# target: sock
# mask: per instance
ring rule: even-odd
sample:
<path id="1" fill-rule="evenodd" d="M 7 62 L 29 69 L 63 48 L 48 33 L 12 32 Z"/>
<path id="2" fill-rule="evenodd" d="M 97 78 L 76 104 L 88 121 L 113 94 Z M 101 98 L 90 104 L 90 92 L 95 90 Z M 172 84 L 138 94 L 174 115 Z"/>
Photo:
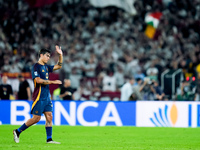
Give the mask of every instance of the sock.
<path id="1" fill-rule="evenodd" d="M 28 126 L 26 126 L 25 122 L 21 127 L 16 130 L 20 133 L 28 128 Z"/>
<path id="2" fill-rule="evenodd" d="M 46 129 L 47 140 L 50 139 L 52 139 L 52 127 L 45 127 Z"/>

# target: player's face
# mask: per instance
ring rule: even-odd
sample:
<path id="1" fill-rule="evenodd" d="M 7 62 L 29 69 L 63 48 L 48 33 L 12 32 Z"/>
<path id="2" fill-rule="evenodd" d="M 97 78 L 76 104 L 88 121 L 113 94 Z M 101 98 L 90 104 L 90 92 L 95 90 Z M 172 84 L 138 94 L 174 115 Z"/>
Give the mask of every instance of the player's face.
<path id="1" fill-rule="evenodd" d="M 42 57 L 42 61 L 45 63 L 47 63 L 49 61 L 50 57 L 50 53 L 45 53 Z"/>

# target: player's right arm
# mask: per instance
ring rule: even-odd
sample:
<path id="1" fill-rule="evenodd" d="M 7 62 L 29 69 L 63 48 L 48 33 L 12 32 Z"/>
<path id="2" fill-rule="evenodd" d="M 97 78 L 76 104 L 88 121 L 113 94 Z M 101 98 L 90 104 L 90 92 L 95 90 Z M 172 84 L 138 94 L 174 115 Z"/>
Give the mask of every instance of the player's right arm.
<path id="1" fill-rule="evenodd" d="M 33 67 L 32 72 L 32 77 L 35 83 L 40 84 L 46 85 L 51 84 L 61 84 L 63 83 L 59 80 L 45 80 L 40 77 L 40 71 L 39 73 L 38 69 L 39 71 L 38 66 L 36 63 Z"/>
<path id="2" fill-rule="evenodd" d="M 35 80 L 37 84 L 42 84 L 46 85 L 51 84 L 61 84 L 63 83 L 59 80 L 46 80 L 39 78 L 41 77 L 37 77 L 33 80 Z"/>

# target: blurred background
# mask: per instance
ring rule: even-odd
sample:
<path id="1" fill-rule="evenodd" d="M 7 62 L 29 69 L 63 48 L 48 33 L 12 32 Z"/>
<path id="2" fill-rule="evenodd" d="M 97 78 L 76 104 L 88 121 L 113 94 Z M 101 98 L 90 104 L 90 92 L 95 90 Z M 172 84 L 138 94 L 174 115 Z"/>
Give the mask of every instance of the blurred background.
<path id="1" fill-rule="evenodd" d="M 100 0 L 14 0 L 0 0 L 0 73 L 2 78 L 7 77 L 6 81 L 1 81 L 1 85 L 10 84 L 12 89 L 9 99 L 19 99 L 20 83 L 19 74 L 25 78 L 29 85 L 23 85 L 25 88 L 29 87 L 32 93 L 34 88 L 31 76 L 31 69 L 33 65 L 38 59 L 38 53 L 41 48 L 47 48 L 52 51 L 51 56 L 50 65 L 56 64 L 58 60 L 58 56 L 55 51 L 56 43 L 62 47 L 64 60 L 62 69 L 55 72 L 50 75 L 50 79 L 59 79 L 63 81 L 63 86 L 50 85 L 50 91 L 52 95 L 52 99 L 57 100 L 64 99 L 60 96 L 62 87 L 70 89 L 73 100 L 83 100 L 122 101 L 123 85 L 130 82 L 132 95 L 123 101 L 148 100 L 166 100 L 189 101 L 200 101 L 200 35 L 200 0 Z M 72 83 L 64 85 L 67 78 Z M 5 93 L 5 88 L 2 88 L 2 93 Z"/>

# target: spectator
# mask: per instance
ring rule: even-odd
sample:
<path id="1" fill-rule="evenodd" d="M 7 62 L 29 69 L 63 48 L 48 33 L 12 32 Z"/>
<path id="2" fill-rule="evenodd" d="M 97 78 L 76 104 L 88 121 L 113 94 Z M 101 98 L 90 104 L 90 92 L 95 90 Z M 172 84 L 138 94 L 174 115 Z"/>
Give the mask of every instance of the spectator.
<path id="1" fill-rule="evenodd" d="M 147 82 L 147 85 L 145 86 L 143 90 L 144 92 L 143 100 L 155 100 L 155 98 L 154 94 L 151 89 L 152 85 L 152 83 L 151 82 Z"/>
<path id="2" fill-rule="evenodd" d="M 199 71 L 200 68 L 197 68 L 197 72 L 196 85 L 196 90 L 195 97 L 195 101 L 200 101 L 200 69 Z"/>
<path id="3" fill-rule="evenodd" d="M 165 93 L 164 95 L 164 93 L 159 85 L 158 81 L 156 80 L 157 81 L 152 81 L 152 83 L 150 87 L 151 91 L 154 96 L 154 100 L 164 100 Z"/>
<path id="4" fill-rule="evenodd" d="M 81 77 L 77 72 L 77 69 L 76 68 L 72 68 L 72 71 L 69 78 L 71 83 L 71 87 L 75 92 L 77 90 L 80 85 L 80 81 Z"/>
<path id="5" fill-rule="evenodd" d="M 24 80 L 26 79 L 22 76 L 24 75 L 19 74 L 18 76 L 19 84 L 18 99 L 21 100 L 31 100 L 31 92 L 29 84 L 27 80 Z"/>
<path id="6" fill-rule="evenodd" d="M 4 61 L 4 65 L 2 67 L 2 71 L 4 72 L 8 72 L 12 69 L 11 68 L 9 61 L 9 58 L 6 58 Z"/>
<path id="7" fill-rule="evenodd" d="M 53 100 L 60 100 L 60 94 L 61 88 L 59 87 L 53 91 Z"/>
<path id="8" fill-rule="evenodd" d="M 150 67 L 147 69 L 146 73 L 148 77 L 152 80 L 158 80 L 158 75 L 157 77 L 158 73 L 158 70 L 155 66 L 153 62 Z"/>
<path id="9" fill-rule="evenodd" d="M 67 57 L 64 58 L 63 69 L 63 74 L 65 75 L 61 75 L 65 77 L 62 79 L 67 78 L 69 78 L 71 72 L 71 68 L 70 64 L 71 60 Z"/>
<path id="10" fill-rule="evenodd" d="M 122 67 L 118 66 L 117 65 L 117 70 L 114 74 L 115 78 L 116 78 L 117 88 L 119 89 L 123 86 L 124 82 L 124 75 Z"/>
<path id="11" fill-rule="evenodd" d="M 75 100 L 85 100 L 89 99 L 89 98 L 92 93 L 90 88 L 87 83 L 85 79 L 84 78 L 80 80 L 80 85 L 76 91 L 74 92 L 74 96 Z"/>
<path id="12" fill-rule="evenodd" d="M 145 78 L 145 76 L 141 69 L 139 70 L 138 71 L 134 76 L 135 79 L 141 79 L 142 82 Z"/>
<path id="13" fill-rule="evenodd" d="M 71 81 L 69 79 L 65 79 L 64 81 L 64 85 L 61 89 L 60 94 L 60 98 L 62 98 L 64 100 L 74 100 L 74 94 L 73 96 L 74 90 L 70 87 L 71 85 Z"/>
<path id="14" fill-rule="evenodd" d="M 122 86 L 121 91 L 121 96 L 120 100 L 123 101 L 129 101 L 130 98 L 133 92 L 133 86 L 135 82 L 134 78 L 129 78 L 127 82 Z"/>
<path id="15" fill-rule="evenodd" d="M 135 80 L 136 82 L 133 86 L 133 91 L 129 99 L 130 101 L 143 100 L 143 92 L 142 92 L 147 82 L 145 80 L 143 83 L 142 79 L 138 78 Z"/>
<path id="16" fill-rule="evenodd" d="M 86 65 L 85 63 L 84 69 L 86 77 L 95 77 L 95 71 L 96 65 L 94 61 L 94 59 L 90 58 L 87 63 Z"/>
<path id="17" fill-rule="evenodd" d="M 133 88 L 133 93 L 136 94 L 135 96 L 137 99 L 135 100 L 143 100 L 144 98 L 144 91 L 143 91 L 146 85 L 147 85 L 147 81 L 144 81 L 140 78 L 136 78 L 136 81 L 137 85 L 134 85 Z M 134 97 L 134 96 L 132 93 L 133 99 Z"/>
<path id="18" fill-rule="evenodd" d="M 137 78 L 136 81 L 137 81 L 137 85 L 135 86 L 138 86 L 140 92 L 142 92 L 144 88 L 147 84 L 147 81 L 145 79 L 144 82 L 141 78 Z"/>
<path id="19" fill-rule="evenodd" d="M 0 99 L 3 100 L 10 100 L 10 99 L 13 95 L 12 96 L 13 92 L 11 85 L 7 84 L 8 77 L 4 75 L 2 78 L 2 84 L 0 86 Z"/>
<path id="20" fill-rule="evenodd" d="M 187 100 L 187 101 L 191 100 L 189 101 L 194 101 L 195 99 L 195 90 L 197 90 L 196 92 L 198 93 L 199 92 L 193 85 L 190 81 L 185 80 L 183 81 L 182 82 L 179 89 L 176 89 L 180 92 L 177 92 L 177 96 L 176 99 L 180 101 Z"/>
<path id="21" fill-rule="evenodd" d="M 103 82 L 102 80 L 103 85 L 102 90 L 105 91 L 109 91 L 113 92 L 116 91 L 116 78 L 113 74 L 113 71 L 109 70 L 107 70 L 107 74 L 103 77 Z"/>

